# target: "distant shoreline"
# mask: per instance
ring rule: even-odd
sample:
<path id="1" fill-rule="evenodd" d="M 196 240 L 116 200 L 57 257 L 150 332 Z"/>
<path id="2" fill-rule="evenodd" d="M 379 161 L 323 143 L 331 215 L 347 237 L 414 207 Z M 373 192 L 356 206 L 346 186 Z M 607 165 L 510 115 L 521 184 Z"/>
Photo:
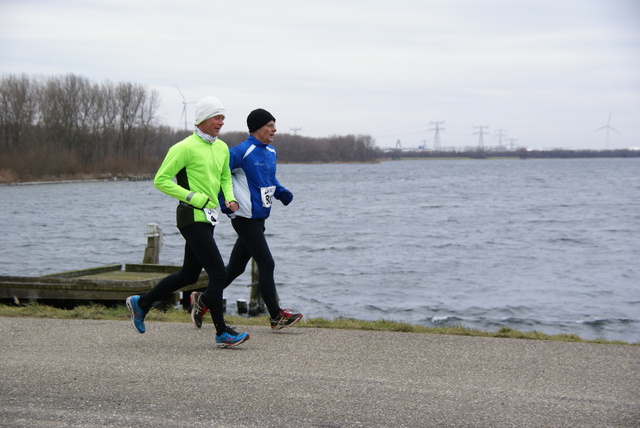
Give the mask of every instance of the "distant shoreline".
<path id="1" fill-rule="evenodd" d="M 391 161 L 424 160 L 440 161 L 445 160 L 510 160 L 519 159 L 523 160 L 548 159 L 603 159 L 614 158 L 618 159 L 635 158 L 640 158 L 640 150 L 631 150 L 625 149 L 622 154 L 616 155 L 614 154 L 622 151 L 608 151 L 606 155 L 596 155 L 601 152 L 583 151 L 548 151 L 534 151 L 522 153 L 511 153 L 507 155 L 486 153 L 476 155 L 448 153 L 418 152 L 403 151 L 391 156 L 370 161 L 360 162 L 347 161 L 343 162 L 336 161 L 328 162 L 292 162 L 280 161 L 280 165 L 319 165 L 330 164 L 334 165 L 343 164 L 374 164 Z M 20 185 L 55 184 L 85 182 L 126 181 L 152 181 L 156 173 L 116 174 L 103 173 L 99 174 L 91 174 L 83 173 L 75 175 L 33 177 L 23 180 L 18 179 L 12 174 L 4 175 L 0 173 L 0 185 Z"/>
<path id="2" fill-rule="evenodd" d="M 126 181 L 152 181 L 154 177 L 154 174 L 144 174 L 121 176 L 110 176 L 106 177 L 103 175 L 99 177 L 93 177 L 83 174 L 83 176 L 76 178 L 62 177 L 58 179 L 54 177 L 47 177 L 41 180 L 36 179 L 27 181 L 14 181 L 6 182 L 0 181 L 0 185 L 11 186 L 29 185 L 50 184 L 63 184 L 68 183 L 91 182 Z"/>

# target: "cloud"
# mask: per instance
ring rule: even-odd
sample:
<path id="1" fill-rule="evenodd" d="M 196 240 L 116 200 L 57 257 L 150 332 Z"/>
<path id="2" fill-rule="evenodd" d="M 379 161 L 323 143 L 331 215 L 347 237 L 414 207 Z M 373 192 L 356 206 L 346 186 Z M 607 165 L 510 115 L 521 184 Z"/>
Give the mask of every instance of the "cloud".
<path id="1" fill-rule="evenodd" d="M 604 148 L 604 137 L 592 131 L 606 122 L 609 110 L 613 110 L 612 122 L 622 133 L 610 142 L 621 147 L 640 145 L 640 24 L 640 4 L 633 0 L 456 0 L 336 1 L 277 1 L 209 2 L 66 0 L 55 1 L 11 0 L 0 4 L 0 73 L 55 74 L 73 73 L 98 81 L 134 81 L 158 90 L 163 99 L 162 114 L 167 124 L 178 127 L 183 101 L 176 84 L 189 101 L 211 94 L 221 97 L 229 111 L 226 130 L 244 130 L 246 114 L 258 105 L 273 111 L 283 131 L 302 126 L 301 135 L 371 134 L 380 145 L 392 145 L 403 135 L 403 146 L 416 146 L 432 139 L 431 122 L 447 120 L 441 139 L 457 146 L 474 144 L 473 126 L 490 125 L 491 129 L 505 129 L 522 145 Z"/>

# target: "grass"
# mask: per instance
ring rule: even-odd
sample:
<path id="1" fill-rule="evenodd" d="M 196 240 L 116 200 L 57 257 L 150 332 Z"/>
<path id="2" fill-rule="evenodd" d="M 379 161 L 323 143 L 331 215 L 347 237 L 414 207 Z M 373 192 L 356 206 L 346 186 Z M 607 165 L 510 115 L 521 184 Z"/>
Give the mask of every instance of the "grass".
<path id="1" fill-rule="evenodd" d="M 323 318 L 305 318 L 297 325 L 303 328 L 320 328 L 399 332 L 423 334 L 457 335 L 462 336 L 521 339 L 606 344 L 640 346 L 640 342 L 631 344 L 621 341 L 609 341 L 601 339 L 593 340 L 585 340 L 574 334 L 566 334 L 550 335 L 535 331 L 531 332 L 521 332 L 504 326 L 495 332 L 490 332 L 457 326 L 451 327 L 429 327 L 386 320 L 366 321 L 349 318 L 339 318 L 331 320 Z M 129 320 L 129 314 L 127 308 L 123 305 L 112 307 L 107 307 L 95 304 L 84 306 L 78 306 L 72 309 L 61 309 L 36 303 L 31 303 L 21 306 L 0 304 L 0 317 L 13 317 L 69 319 L 116 320 Z M 153 309 L 146 315 L 146 320 L 151 321 L 191 323 L 188 311 L 174 309 L 163 311 Z M 226 314 L 225 318 L 228 324 L 235 325 L 266 326 L 270 323 L 267 315 L 256 317 L 247 317 L 236 315 Z"/>

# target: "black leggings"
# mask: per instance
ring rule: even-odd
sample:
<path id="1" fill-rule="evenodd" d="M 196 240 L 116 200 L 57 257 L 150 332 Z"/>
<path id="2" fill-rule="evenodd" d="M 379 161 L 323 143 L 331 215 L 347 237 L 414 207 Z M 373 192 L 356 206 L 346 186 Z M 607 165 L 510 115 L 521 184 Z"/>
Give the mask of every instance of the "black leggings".
<path id="1" fill-rule="evenodd" d="M 170 296 L 170 294 L 197 281 L 203 268 L 207 272 L 209 279 L 208 285 L 204 296 L 204 302 L 210 311 L 217 333 L 221 334 L 226 328 L 223 311 L 223 292 L 226 282 L 226 271 L 224 263 L 214 238 L 214 226 L 209 223 L 195 222 L 179 230 L 186 241 L 185 246 L 184 261 L 181 270 L 164 278 L 151 290 L 140 298 L 139 305 L 145 311 L 149 309 L 155 301 L 160 301 Z"/>
<path id="2" fill-rule="evenodd" d="M 265 219 L 252 219 L 237 217 L 231 220 L 234 229 L 237 233 L 238 237 L 231 253 L 227 269 L 225 288 L 239 276 L 243 273 L 250 259 L 254 259 L 258 267 L 258 278 L 259 290 L 271 317 L 275 319 L 280 311 L 274 278 L 275 263 L 272 256 L 264 234 L 265 228 Z"/>

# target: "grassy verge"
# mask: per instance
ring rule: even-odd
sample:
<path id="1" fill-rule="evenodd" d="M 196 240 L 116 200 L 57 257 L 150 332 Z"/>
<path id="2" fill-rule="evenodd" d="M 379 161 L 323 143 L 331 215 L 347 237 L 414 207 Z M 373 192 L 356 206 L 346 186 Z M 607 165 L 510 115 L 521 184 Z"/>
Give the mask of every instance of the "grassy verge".
<path id="1" fill-rule="evenodd" d="M 330 320 L 323 318 L 305 318 L 297 325 L 304 328 L 326 328 L 360 330 L 405 332 L 409 333 L 453 335 L 480 337 L 507 338 L 572 342 L 624 345 L 640 346 L 640 343 L 630 344 L 622 341 L 590 340 L 585 340 L 574 334 L 549 335 L 538 332 L 522 332 L 504 327 L 495 332 L 490 332 L 460 327 L 429 327 L 385 320 L 367 321 L 348 318 L 341 318 Z M 124 305 L 110 308 L 100 305 L 79 306 L 72 309 L 60 309 L 35 303 L 31 303 L 24 306 L 13 306 L 0 304 L 0 317 L 14 317 L 70 319 L 117 320 L 129 320 L 128 310 Z M 147 314 L 146 320 L 151 321 L 191 323 L 188 311 L 172 309 L 165 311 L 153 309 Z M 245 317 L 236 315 L 226 314 L 225 318 L 229 324 L 238 325 L 268 326 L 268 316 L 254 317 Z"/>

